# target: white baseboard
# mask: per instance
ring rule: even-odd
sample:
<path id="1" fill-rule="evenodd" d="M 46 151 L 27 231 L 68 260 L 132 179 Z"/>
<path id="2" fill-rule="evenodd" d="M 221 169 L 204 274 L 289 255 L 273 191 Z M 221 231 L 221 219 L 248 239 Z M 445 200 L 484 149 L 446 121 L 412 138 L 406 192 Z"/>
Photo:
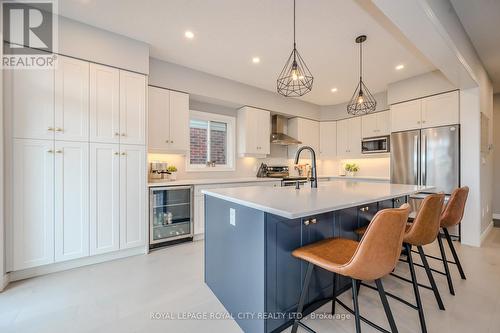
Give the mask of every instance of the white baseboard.
<path id="1" fill-rule="evenodd" d="M 199 233 L 201 234 L 196 234 L 193 236 L 193 240 L 196 241 L 203 240 L 204 238 L 204 233 Z"/>
<path id="2" fill-rule="evenodd" d="M 129 249 L 98 255 L 52 264 L 10 272 L 10 282 L 21 280 L 33 277 L 76 268 L 105 262 L 112 260 L 120 259 L 136 255 L 147 254 L 147 252 L 144 247 L 139 247 L 135 248 Z"/>
<path id="3" fill-rule="evenodd" d="M 9 272 L 5 274 L 0 276 L 0 292 L 1 292 L 5 289 L 8 284 L 10 280 Z"/>
<path id="4" fill-rule="evenodd" d="M 493 219 L 497 219 L 500 220 L 500 213 L 494 213 L 493 215 Z"/>
<path id="5" fill-rule="evenodd" d="M 482 245 L 484 241 L 491 231 L 492 231 L 494 224 L 492 220 L 490 223 L 481 235 L 480 240 L 480 244 Z"/>

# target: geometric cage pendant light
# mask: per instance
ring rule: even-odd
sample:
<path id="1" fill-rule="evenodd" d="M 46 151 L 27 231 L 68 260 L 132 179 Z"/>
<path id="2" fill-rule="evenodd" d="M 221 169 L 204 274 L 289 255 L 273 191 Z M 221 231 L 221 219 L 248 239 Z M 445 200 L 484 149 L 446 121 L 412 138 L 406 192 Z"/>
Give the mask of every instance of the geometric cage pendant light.
<path id="1" fill-rule="evenodd" d="M 293 49 L 282 70 L 277 79 L 277 89 L 278 93 L 286 97 L 300 97 L 311 91 L 313 83 L 313 77 L 309 69 L 298 51 L 296 47 L 295 18 L 296 7 L 295 0 L 294 0 L 293 17 Z"/>
<path id="2" fill-rule="evenodd" d="M 362 71 L 362 43 L 366 41 L 367 38 L 366 35 L 360 35 L 355 40 L 360 46 L 360 75 L 359 82 L 352 96 L 350 101 L 347 106 L 347 110 L 348 114 L 355 115 L 366 114 L 375 111 L 377 103 L 375 99 L 366 86 L 363 81 L 362 76 L 363 72 Z"/>

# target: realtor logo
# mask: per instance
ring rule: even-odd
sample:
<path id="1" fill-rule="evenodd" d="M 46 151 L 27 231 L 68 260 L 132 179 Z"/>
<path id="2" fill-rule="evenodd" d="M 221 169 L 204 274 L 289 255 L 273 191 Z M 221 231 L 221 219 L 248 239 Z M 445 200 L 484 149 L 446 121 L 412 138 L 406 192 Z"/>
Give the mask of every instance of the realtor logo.
<path id="1" fill-rule="evenodd" d="M 4 43 L 2 59 L 2 68 L 53 68 L 55 64 L 55 50 L 57 26 L 55 24 L 57 21 L 57 16 L 54 11 L 55 7 L 55 1 L 7 1 L 2 3 L 2 15 L 3 21 Z"/>

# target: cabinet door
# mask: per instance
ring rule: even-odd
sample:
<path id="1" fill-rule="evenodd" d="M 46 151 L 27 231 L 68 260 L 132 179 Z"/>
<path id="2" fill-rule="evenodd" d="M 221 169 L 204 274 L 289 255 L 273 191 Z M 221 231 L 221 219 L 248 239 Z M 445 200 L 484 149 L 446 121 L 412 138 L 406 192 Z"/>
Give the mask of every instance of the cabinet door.
<path id="1" fill-rule="evenodd" d="M 148 92 L 148 150 L 151 152 L 165 152 L 169 149 L 170 139 L 170 93 L 168 90 L 154 87 L 149 87 Z"/>
<path id="2" fill-rule="evenodd" d="M 119 174 L 120 170 L 120 165 L 119 144 L 92 143 L 90 146 L 90 254 L 93 255 L 119 250 L 120 246 L 120 178 Z"/>
<path id="3" fill-rule="evenodd" d="M 457 124 L 459 123 L 459 95 L 457 90 L 453 92 L 447 93 L 429 97 L 422 99 L 422 127 L 433 127 Z"/>
<path id="4" fill-rule="evenodd" d="M 5 70 L 5 93 L 6 129 L 7 137 L 38 139 L 54 139 L 54 70 Z"/>
<path id="5" fill-rule="evenodd" d="M 189 148 L 189 95 L 185 93 L 170 91 L 170 99 L 169 103 L 170 115 L 169 121 L 170 133 L 170 145 L 169 149 L 175 151 L 181 151 L 186 152 Z"/>
<path id="6" fill-rule="evenodd" d="M 297 139 L 303 143 L 296 146 L 289 146 L 289 157 L 294 158 L 296 152 L 299 147 L 304 146 L 309 146 L 315 150 L 318 157 L 319 153 L 320 142 L 319 133 L 320 129 L 319 126 L 319 122 L 311 120 L 300 118 L 294 118 L 288 121 L 288 126 L 289 124 L 288 131 L 289 135 Z M 310 154 L 306 150 L 301 156 L 302 159 L 310 159 Z"/>
<path id="7" fill-rule="evenodd" d="M 120 249 L 142 246 L 145 244 L 146 215 L 145 206 L 145 199 L 147 196 L 145 180 L 146 175 L 145 168 L 146 160 L 144 147 L 132 145 L 120 145 Z"/>
<path id="8" fill-rule="evenodd" d="M 336 122 L 331 121 L 329 122 L 320 122 L 320 150 L 319 152 L 320 158 L 326 159 L 327 158 L 335 158 L 337 154 L 337 126 Z"/>
<path id="9" fill-rule="evenodd" d="M 375 113 L 371 114 L 365 115 L 361 117 L 362 127 L 362 136 L 363 138 L 367 138 L 374 137 L 378 135 L 378 113 Z"/>
<path id="10" fill-rule="evenodd" d="M 90 64 L 90 142 L 118 143 L 120 135 L 120 124 L 119 92 L 120 94 L 119 70 L 114 68 L 95 64 Z"/>
<path id="11" fill-rule="evenodd" d="M 54 158 L 53 141 L 43 140 L 14 139 L 13 146 L 13 167 L 12 190 L 13 201 L 12 208 L 13 242 L 13 269 L 18 270 L 54 263 Z"/>
<path id="12" fill-rule="evenodd" d="M 346 119 L 337 122 L 337 155 L 340 156 L 347 156 L 349 153 L 349 121 L 350 120 Z"/>
<path id="13" fill-rule="evenodd" d="M 256 116 L 257 118 L 257 141 L 259 149 L 259 154 L 266 154 L 266 155 L 270 154 L 270 136 L 271 134 L 270 111 L 260 110 L 259 111 Z"/>
<path id="14" fill-rule="evenodd" d="M 377 117 L 377 135 L 383 136 L 386 135 L 390 135 L 391 131 L 391 127 L 390 112 L 388 111 L 382 111 L 384 112 L 380 112 L 376 113 Z"/>
<path id="15" fill-rule="evenodd" d="M 418 129 L 421 127 L 421 100 L 414 100 L 416 101 L 411 101 L 393 105 L 391 105 L 391 128 L 392 132 L 405 131 L 407 130 Z"/>
<path id="16" fill-rule="evenodd" d="M 58 59 L 58 66 L 56 70 L 55 79 L 55 138 L 67 141 L 88 141 L 89 137 L 89 63 L 84 61 L 74 59 L 60 56 Z"/>
<path id="17" fill-rule="evenodd" d="M 56 141 L 55 146 L 55 262 L 79 258 L 89 255 L 89 148 L 88 143 Z"/>
<path id="18" fill-rule="evenodd" d="M 352 157 L 360 156 L 361 154 L 361 117 L 355 117 L 350 119 L 349 120 L 349 131 L 348 135 L 349 141 L 349 156 L 354 156 Z"/>
<path id="19" fill-rule="evenodd" d="M 145 134 L 146 106 L 145 98 L 146 92 L 146 79 L 144 75 L 121 70 L 120 71 L 120 143 L 125 144 L 145 144 Z"/>

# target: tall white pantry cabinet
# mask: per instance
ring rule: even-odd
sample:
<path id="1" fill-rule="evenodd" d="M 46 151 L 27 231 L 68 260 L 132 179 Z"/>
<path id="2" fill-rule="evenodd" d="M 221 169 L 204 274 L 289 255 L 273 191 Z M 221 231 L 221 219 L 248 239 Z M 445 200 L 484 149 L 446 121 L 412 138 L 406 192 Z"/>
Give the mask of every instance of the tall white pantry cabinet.
<path id="1" fill-rule="evenodd" d="M 5 122 L 7 161 L 12 161 L 6 166 L 7 178 L 7 258 L 9 272 L 130 248 L 146 246 L 146 79 L 144 75 L 58 55 L 58 64 L 55 70 L 7 70 L 4 75 Z"/>

